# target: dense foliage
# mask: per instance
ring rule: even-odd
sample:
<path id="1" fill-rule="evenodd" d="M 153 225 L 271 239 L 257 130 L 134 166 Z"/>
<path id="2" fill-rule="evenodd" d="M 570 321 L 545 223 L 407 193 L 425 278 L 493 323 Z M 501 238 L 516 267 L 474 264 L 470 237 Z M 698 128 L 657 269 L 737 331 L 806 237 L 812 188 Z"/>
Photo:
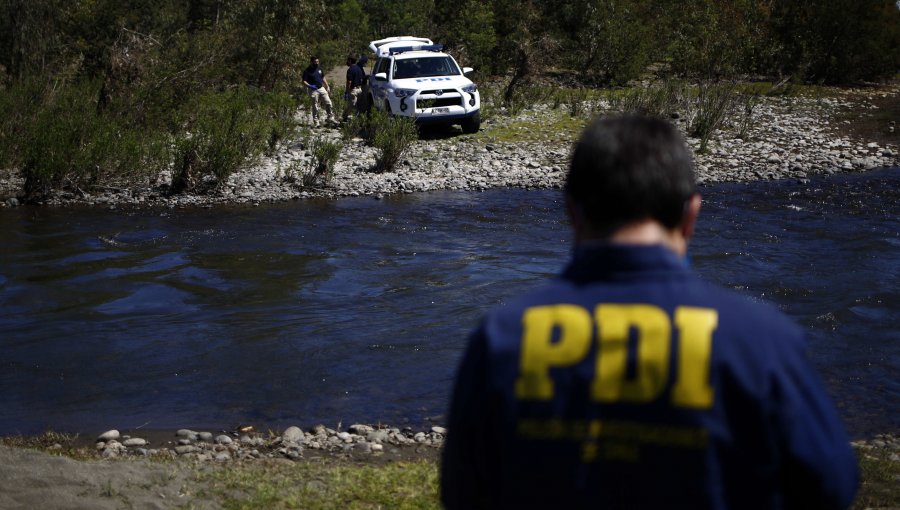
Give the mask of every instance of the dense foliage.
<path id="1" fill-rule="evenodd" d="M 500 99 L 510 103 L 519 87 L 537 77 L 590 86 L 622 85 L 649 75 L 693 81 L 721 81 L 748 76 L 808 83 L 844 83 L 891 78 L 900 70 L 900 11 L 894 0 L 558 0 L 458 0 L 450 3 L 431 0 L 219 0 L 0 0 L 0 168 L 18 168 L 24 173 L 30 198 L 38 198 L 58 187 L 80 189 L 113 179 L 127 183 L 153 180 L 160 170 L 171 171 L 179 190 L 221 184 L 228 175 L 294 132 L 299 76 L 310 55 L 318 53 L 326 67 L 339 66 L 347 53 L 365 53 L 368 40 L 395 35 L 426 35 L 447 44 L 460 60 L 483 74 L 505 77 L 505 90 Z"/>

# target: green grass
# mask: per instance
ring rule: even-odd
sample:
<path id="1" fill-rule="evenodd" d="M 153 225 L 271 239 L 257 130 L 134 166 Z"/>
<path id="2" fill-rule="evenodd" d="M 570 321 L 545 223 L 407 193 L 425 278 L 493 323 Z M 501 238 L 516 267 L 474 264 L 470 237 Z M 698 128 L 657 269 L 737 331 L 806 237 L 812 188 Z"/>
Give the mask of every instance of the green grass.
<path id="1" fill-rule="evenodd" d="M 38 450 L 54 455 L 65 456 L 78 460 L 97 459 L 97 452 L 88 448 L 76 446 L 76 441 L 79 435 L 52 431 L 47 431 L 40 435 L 36 436 L 23 436 L 19 435 L 13 436 L 0 437 L 0 445 L 16 448 L 22 448 Z"/>
<path id="2" fill-rule="evenodd" d="M 900 462 L 890 459 L 890 455 L 898 452 L 889 450 L 871 450 L 858 452 L 862 480 L 856 500 L 853 505 L 853 509 L 882 508 L 900 508 Z"/>
<path id="3" fill-rule="evenodd" d="M 223 508 L 235 510 L 260 508 L 275 509 L 301 508 L 310 510 L 345 509 L 441 509 L 438 494 L 438 471 L 436 461 L 423 460 L 380 464 L 357 464 L 338 459 L 321 457 L 295 463 L 285 462 L 257 462 L 229 465 L 198 475 L 200 483 L 204 486 L 202 496 L 219 501 Z"/>
<path id="4" fill-rule="evenodd" d="M 542 112 L 533 119 L 527 118 L 520 118 L 512 119 L 506 122 L 499 122 L 491 126 L 486 126 L 474 137 L 487 141 L 512 143 L 521 142 L 570 142 L 576 140 L 588 121 L 586 117 L 572 117 L 562 109 Z"/>

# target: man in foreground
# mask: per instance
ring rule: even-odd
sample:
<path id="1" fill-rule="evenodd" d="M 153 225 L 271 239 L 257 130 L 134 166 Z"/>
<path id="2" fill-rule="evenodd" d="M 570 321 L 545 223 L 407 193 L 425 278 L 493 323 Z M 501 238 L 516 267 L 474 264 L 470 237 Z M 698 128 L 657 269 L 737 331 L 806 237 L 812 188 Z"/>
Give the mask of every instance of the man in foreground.
<path id="1" fill-rule="evenodd" d="M 700 208 L 690 152 L 675 128 L 661 120 L 633 116 L 597 120 L 585 130 L 575 149 L 566 186 L 566 203 L 576 242 L 572 258 L 560 276 L 535 291 L 489 313 L 471 337 L 459 371 L 451 405 L 442 466 L 442 499 L 447 509 L 500 508 L 845 508 L 851 503 L 859 481 L 856 460 L 834 408 L 804 354 L 803 331 L 775 309 L 700 281 L 687 267 L 685 256 Z"/>

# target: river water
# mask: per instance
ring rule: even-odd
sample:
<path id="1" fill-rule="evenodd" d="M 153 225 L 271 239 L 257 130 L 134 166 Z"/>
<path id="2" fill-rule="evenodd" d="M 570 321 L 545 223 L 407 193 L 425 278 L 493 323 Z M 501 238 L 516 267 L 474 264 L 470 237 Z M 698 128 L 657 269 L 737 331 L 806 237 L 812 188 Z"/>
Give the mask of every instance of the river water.
<path id="1" fill-rule="evenodd" d="M 22 208 L 0 210 L 0 434 L 58 431 L 94 432 L 112 428 L 228 428 L 247 423 L 265 427 L 363 422 L 418 426 L 442 422 L 454 372 L 468 334 L 485 310 L 559 272 L 571 246 L 559 190 L 500 189 L 482 192 L 435 192 L 394 196 L 186 210 L 129 210 Z M 810 330 L 810 353 L 854 437 L 899 430 L 900 412 L 900 168 L 792 182 L 717 185 L 704 188 L 704 207 L 691 253 L 693 266 L 702 276 L 758 300 L 771 301 Z"/>

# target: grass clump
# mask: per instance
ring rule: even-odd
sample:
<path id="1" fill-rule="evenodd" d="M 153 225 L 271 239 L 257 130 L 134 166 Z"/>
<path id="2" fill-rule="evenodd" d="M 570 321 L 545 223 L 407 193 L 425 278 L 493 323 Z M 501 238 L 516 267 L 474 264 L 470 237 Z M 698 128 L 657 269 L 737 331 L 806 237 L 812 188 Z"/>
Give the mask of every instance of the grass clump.
<path id="1" fill-rule="evenodd" d="M 0 437 L 0 445 L 15 448 L 22 448 L 43 451 L 54 455 L 65 456 L 77 460 L 86 460 L 96 458 L 96 452 L 84 447 L 79 447 L 75 445 L 78 438 L 78 434 L 71 434 L 53 431 L 52 430 L 36 436 L 23 436 L 21 435 Z"/>
<path id="2" fill-rule="evenodd" d="M 381 465 L 359 464 L 328 458 L 317 458 L 292 464 L 259 462 L 242 465 L 237 464 L 201 474 L 200 481 L 206 486 L 204 497 L 217 499 L 223 508 L 235 510 L 262 508 L 300 508 L 312 510 L 339 509 L 441 509 L 438 494 L 439 481 L 437 463 L 429 460 L 389 463 Z"/>
<path id="3" fill-rule="evenodd" d="M 889 449 L 873 449 L 858 452 L 861 480 L 860 488 L 852 508 L 861 510 L 868 508 L 900 508 L 900 462 L 891 458 L 892 454 L 896 457 L 897 451 Z"/>

